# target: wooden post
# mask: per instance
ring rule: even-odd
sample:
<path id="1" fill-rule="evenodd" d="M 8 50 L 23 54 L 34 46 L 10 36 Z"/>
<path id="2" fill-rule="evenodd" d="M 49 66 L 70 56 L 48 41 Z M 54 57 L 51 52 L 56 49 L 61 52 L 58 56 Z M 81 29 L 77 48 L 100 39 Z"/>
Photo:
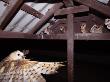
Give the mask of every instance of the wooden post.
<path id="1" fill-rule="evenodd" d="M 74 80 L 74 42 L 75 38 L 74 35 L 75 37 L 74 28 L 74 24 L 73 26 L 74 22 L 73 24 L 74 20 L 73 22 L 74 14 L 75 13 L 84 12 L 89 11 L 89 8 L 83 5 L 78 6 L 74 6 L 71 0 L 64 0 L 64 2 L 67 7 L 67 8 L 60 9 L 53 14 L 56 16 L 67 15 L 67 54 L 68 68 L 68 82 L 73 82 Z"/>
<path id="2" fill-rule="evenodd" d="M 67 72 L 68 76 L 68 82 L 73 82 L 74 81 L 74 77 L 73 74 L 74 76 L 73 70 L 74 72 L 74 37 L 73 39 L 74 34 L 73 21 L 73 17 L 74 17 L 73 13 L 69 13 L 71 14 L 67 14 L 67 57 L 68 65 L 68 69 L 67 67 L 68 73 Z M 71 0 L 63 0 L 65 4 L 66 7 L 73 7 L 74 5 L 73 1 Z"/>
<path id="3" fill-rule="evenodd" d="M 73 22 L 73 14 L 69 14 L 68 16 L 67 14 L 67 54 L 68 68 L 68 82 L 73 82 L 73 81 L 74 76 L 73 78 L 74 73 L 73 75 L 74 67 L 74 60 L 73 62 L 74 58 L 74 35 Z"/>

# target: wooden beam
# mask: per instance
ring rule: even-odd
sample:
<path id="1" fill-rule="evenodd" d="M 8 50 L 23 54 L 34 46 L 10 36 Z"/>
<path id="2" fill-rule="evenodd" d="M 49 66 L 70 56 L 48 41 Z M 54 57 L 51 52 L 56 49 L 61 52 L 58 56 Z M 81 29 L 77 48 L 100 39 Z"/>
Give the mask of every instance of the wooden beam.
<path id="1" fill-rule="evenodd" d="M 50 40 L 67 40 L 67 36 L 64 34 L 58 34 L 44 35 L 42 38 L 41 35 L 37 35 L 24 33 L 12 32 L 6 32 L 0 31 L 0 39 L 38 39 L 39 40 L 40 39 L 45 40 L 43 39 Z M 74 37 L 74 40 L 110 40 L 110 33 L 102 33 L 104 34 L 98 33 L 84 33 L 86 34 L 82 33 L 75 33 L 73 37 Z"/>
<path id="2" fill-rule="evenodd" d="M 10 0 L 10 1 L 6 9 L 3 14 L 0 18 L 0 27 L 3 27 L 0 29 L 4 29 L 10 22 L 15 15 L 17 13 L 24 1 L 25 0 Z"/>
<path id="3" fill-rule="evenodd" d="M 75 40 L 110 40 L 110 33 L 82 33 L 84 34 L 80 33 L 76 33 L 75 36 Z"/>
<path id="4" fill-rule="evenodd" d="M 53 39 L 58 40 L 56 39 L 61 40 L 66 40 L 66 35 L 62 34 L 58 34 L 46 35 L 41 36 L 41 35 L 30 34 L 26 33 L 12 32 L 5 32 L 1 31 L 0 34 L 0 38 L 9 39 L 13 38 L 14 39 L 47 39 L 47 40 L 51 39 L 55 40 Z"/>
<path id="5" fill-rule="evenodd" d="M 55 7 L 53 7 L 47 12 L 45 16 L 43 16 L 33 28 L 34 29 L 29 30 L 28 33 L 34 33 L 38 31 L 38 30 L 42 28 L 42 26 L 48 22 L 50 18 L 51 19 L 54 15 L 55 10 L 56 11 L 63 6 L 63 3 L 58 3 L 53 6 Z"/>
<path id="6" fill-rule="evenodd" d="M 87 6 L 95 10 L 96 10 L 101 13 L 109 17 L 110 17 L 110 7 L 101 3 L 96 0 L 73 0 L 79 3 Z"/>
<path id="7" fill-rule="evenodd" d="M 40 19 L 40 17 L 41 19 L 44 15 L 39 12 L 26 4 L 25 4 L 21 7 L 21 11 L 22 10 L 36 17 Z"/>
<path id="8" fill-rule="evenodd" d="M 72 13 L 77 13 L 89 11 L 89 8 L 87 6 L 81 5 L 79 6 L 70 7 L 66 8 L 60 9 L 59 10 L 55 12 L 54 16 L 63 15 L 71 14 Z"/>

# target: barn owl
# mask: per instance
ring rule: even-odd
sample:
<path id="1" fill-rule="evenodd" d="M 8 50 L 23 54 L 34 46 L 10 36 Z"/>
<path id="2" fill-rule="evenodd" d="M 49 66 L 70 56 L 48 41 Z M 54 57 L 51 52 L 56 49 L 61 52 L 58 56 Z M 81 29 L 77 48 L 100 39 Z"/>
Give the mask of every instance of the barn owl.
<path id="1" fill-rule="evenodd" d="M 26 59 L 24 53 L 18 50 L 16 51 L 15 51 L 9 54 L 9 56 L 8 56 L 0 62 L 0 82 L 46 82 L 46 81 L 42 75 L 40 74 L 52 74 L 56 73 L 58 68 L 62 66 L 65 66 L 60 62 L 47 62 L 31 61 L 30 59 Z"/>
<path id="2" fill-rule="evenodd" d="M 86 31 L 87 26 L 86 23 L 82 23 L 80 27 L 81 33 L 87 33 L 87 29 Z"/>
<path id="3" fill-rule="evenodd" d="M 103 26 L 101 25 L 99 26 L 95 24 L 95 25 L 92 26 L 90 30 L 90 33 L 102 33 L 102 30 Z"/>
<path id="4" fill-rule="evenodd" d="M 108 19 L 105 19 L 105 24 L 109 30 L 110 28 L 110 19 L 106 18 Z"/>

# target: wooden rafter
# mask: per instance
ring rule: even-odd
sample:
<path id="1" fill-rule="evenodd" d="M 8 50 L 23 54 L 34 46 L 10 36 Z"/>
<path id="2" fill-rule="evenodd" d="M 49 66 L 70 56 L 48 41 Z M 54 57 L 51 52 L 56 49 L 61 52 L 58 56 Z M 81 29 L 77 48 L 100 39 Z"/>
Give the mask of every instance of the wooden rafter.
<path id="1" fill-rule="evenodd" d="M 42 18 L 44 15 L 39 12 L 26 4 L 25 4 L 21 7 L 21 11 L 22 10 L 38 18 Z"/>
<path id="2" fill-rule="evenodd" d="M 56 16 L 61 15 L 66 15 L 72 13 L 77 13 L 89 11 L 89 8 L 87 6 L 81 5 L 79 6 L 70 7 L 66 8 L 60 9 L 57 11 L 56 11 L 54 15 Z"/>
<path id="3" fill-rule="evenodd" d="M 21 10 L 22 10 L 40 19 L 44 16 L 44 15 L 38 11 L 34 9 L 26 4 L 23 4 L 22 8 L 21 6 Z M 54 21 L 50 20 L 49 19 L 49 23 L 54 23 Z"/>
<path id="4" fill-rule="evenodd" d="M 4 29 L 9 23 L 18 11 L 23 3 L 25 1 L 23 0 L 10 0 L 8 6 L 7 5 L 5 12 L 4 10 L 3 16 L 0 17 L 0 25 L 1 29 Z"/>
<path id="5" fill-rule="evenodd" d="M 99 2 L 95 0 L 73 0 L 79 3 L 87 6 L 93 9 L 94 9 L 99 12 L 109 17 L 110 17 L 110 7 Z"/>
<path id="6" fill-rule="evenodd" d="M 51 8 L 46 14 L 46 15 L 41 18 L 39 22 L 38 20 L 38 23 L 33 27 L 34 28 L 27 32 L 30 33 L 34 33 L 38 31 L 40 29 L 41 29 L 42 26 L 50 20 L 48 19 L 50 19 L 54 16 L 54 12 L 63 6 L 63 3 L 58 3 L 54 5 L 55 6 Z"/>

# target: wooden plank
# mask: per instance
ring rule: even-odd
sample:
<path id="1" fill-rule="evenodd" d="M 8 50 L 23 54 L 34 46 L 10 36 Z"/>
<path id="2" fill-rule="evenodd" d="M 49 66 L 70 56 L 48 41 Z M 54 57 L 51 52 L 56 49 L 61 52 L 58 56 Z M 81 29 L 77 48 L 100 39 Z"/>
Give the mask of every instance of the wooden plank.
<path id="1" fill-rule="evenodd" d="M 74 76 L 73 78 L 74 74 L 73 76 L 74 66 L 74 35 L 73 22 L 73 14 L 69 14 L 68 16 L 67 14 L 67 54 L 68 68 L 68 82 L 73 82 Z"/>
<path id="2" fill-rule="evenodd" d="M 51 39 L 55 40 L 53 39 L 58 40 L 56 39 L 61 40 L 66 40 L 66 35 L 62 34 L 56 34 L 50 35 L 46 35 L 42 37 L 41 35 L 29 34 L 25 33 L 13 32 L 6 32 L 0 31 L 0 38 L 9 39 L 13 38 L 16 39 L 47 39 L 47 40 Z"/>
<path id="3" fill-rule="evenodd" d="M 58 3 L 53 6 L 55 7 L 53 7 L 47 12 L 45 16 L 43 16 L 33 28 L 34 29 L 29 30 L 28 33 L 34 33 L 38 31 L 38 30 L 42 28 L 43 25 L 49 21 L 49 19 L 50 19 L 54 16 L 54 12 L 63 6 L 63 3 Z"/>
<path id="4" fill-rule="evenodd" d="M 36 17 L 40 19 L 40 17 L 41 19 L 44 15 L 39 12 L 26 4 L 25 4 L 21 7 L 21 11 L 22 10 Z"/>
<path id="5" fill-rule="evenodd" d="M 110 33 L 102 33 L 104 34 L 98 33 L 82 33 L 84 34 L 80 33 L 76 33 L 75 36 L 75 40 L 110 40 Z"/>
<path id="6" fill-rule="evenodd" d="M 42 38 L 41 35 L 37 35 L 24 33 L 12 32 L 6 32 L 0 31 L 0 38 L 9 39 L 13 39 L 11 38 L 15 39 L 44 39 L 51 40 L 51 39 L 56 40 L 67 40 L 67 36 L 64 34 L 58 34 L 44 35 L 44 37 Z M 110 33 L 102 33 L 104 34 L 96 33 L 75 33 L 73 37 L 74 37 L 74 40 L 110 40 Z"/>
<path id="7" fill-rule="evenodd" d="M 60 9 L 59 10 L 55 12 L 54 16 L 63 15 L 71 14 L 72 13 L 77 13 L 89 11 L 89 8 L 87 6 L 81 5 L 79 6 L 70 7 L 66 8 Z"/>
<path id="8" fill-rule="evenodd" d="M 0 17 L 0 27 L 3 27 L 0 29 L 4 29 L 10 22 L 15 15 L 17 13 L 24 1 L 25 0 L 10 0 L 10 1 L 6 9 L 3 14 L 4 15 Z"/>
<path id="9" fill-rule="evenodd" d="M 73 1 L 79 2 L 79 3 L 87 6 L 98 11 L 99 12 L 109 17 L 110 17 L 110 7 L 99 2 L 95 0 L 75 0 Z"/>

